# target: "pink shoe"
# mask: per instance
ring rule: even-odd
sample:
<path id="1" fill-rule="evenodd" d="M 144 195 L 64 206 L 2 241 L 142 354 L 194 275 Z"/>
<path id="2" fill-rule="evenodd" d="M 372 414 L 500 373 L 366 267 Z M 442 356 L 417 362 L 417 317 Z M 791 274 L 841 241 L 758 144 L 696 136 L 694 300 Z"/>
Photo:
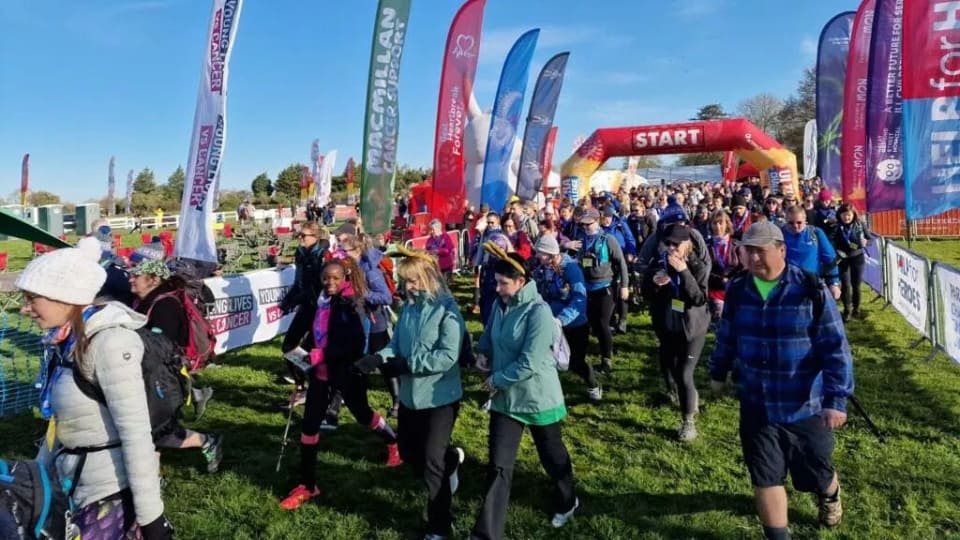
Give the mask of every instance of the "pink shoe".
<path id="1" fill-rule="evenodd" d="M 397 467 L 403 464 L 403 462 L 400 456 L 398 447 L 397 443 L 387 444 L 388 456 L 386 463 L 386 467 Z"/>
<path id="2" fill-rule="evenodd" d="M 280 508 L 287 510 L 294 510 L 300 507 L 304 503 L 313 498 L 318 496 L 322 493 L 317 486 L 314 489 L 312 493 L 302 484 L 295 487 L 280 503 Z"/>

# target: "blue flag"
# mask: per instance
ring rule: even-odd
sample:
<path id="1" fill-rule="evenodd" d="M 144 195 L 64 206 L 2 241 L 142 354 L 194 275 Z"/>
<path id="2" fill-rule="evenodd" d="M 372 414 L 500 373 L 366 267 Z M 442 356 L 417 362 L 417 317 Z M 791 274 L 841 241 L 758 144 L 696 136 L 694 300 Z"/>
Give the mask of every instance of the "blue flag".
<path id="1" fill-rule="evenodd" d="M 564 52 L 556 55 L 547 62 L 541 72 L 535 85 L 523 140 L 516 193 L 522 199 L 533 199 L 542 189 L 545 170 L 548 166 L 543 160 L 543 153 L 547 138 L 552 126 L 568 58 L 570 52 Z"/>

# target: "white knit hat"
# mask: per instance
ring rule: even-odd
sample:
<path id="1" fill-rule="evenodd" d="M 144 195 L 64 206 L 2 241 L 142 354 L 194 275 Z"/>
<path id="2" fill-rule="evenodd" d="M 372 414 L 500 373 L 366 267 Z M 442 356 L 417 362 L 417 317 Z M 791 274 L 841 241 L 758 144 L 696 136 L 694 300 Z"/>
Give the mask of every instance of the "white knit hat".
<path id="1" fill-rule="evenodd" d="M 106 280 L 106 272 L 98 263 L 100 255 L 99 242 L 96 242 L 96 250 L 82 243 L 76 248 L 63 248 L 43 255 L 30 262 L 26 268 L 16 279 L 15 287 L 23 291 L 68 304 L 85 306 L 91 304 Z"/>

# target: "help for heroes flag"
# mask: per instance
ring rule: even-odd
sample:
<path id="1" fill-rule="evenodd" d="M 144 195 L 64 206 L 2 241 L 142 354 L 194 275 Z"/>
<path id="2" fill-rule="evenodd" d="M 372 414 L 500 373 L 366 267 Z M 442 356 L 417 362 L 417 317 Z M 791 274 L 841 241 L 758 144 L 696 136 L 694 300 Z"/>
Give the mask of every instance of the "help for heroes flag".
<path id="1" fill-rule="evenodd" d="M 214 0 L 204 58 L 186 174 L 186 181 L 181 206 L 180 227 L 174 255 L 203 261 L 216 262 L 217 258 L 212 222 L 212 215 L 214 208 L 214 192 L 219 181 L 220 167 L 226 132 L 226 98 L 230 55 L 237 30 L 242 0 Z"/>

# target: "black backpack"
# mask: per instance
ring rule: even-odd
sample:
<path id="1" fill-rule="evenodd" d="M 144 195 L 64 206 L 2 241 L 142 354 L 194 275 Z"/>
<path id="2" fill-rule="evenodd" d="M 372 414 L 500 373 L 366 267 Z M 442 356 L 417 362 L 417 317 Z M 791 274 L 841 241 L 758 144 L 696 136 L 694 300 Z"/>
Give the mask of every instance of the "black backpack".
<path id="1" fill-rule="evenodd" d="M 177 345 L 155 328 L 142 327 L 136 331 L 145 346 L 141 365 L 152 433 L 155 439 L 172 422 L 176 419 L 179 410 L 190 394 L 190 382 L 187 368 L 189 364 Z M 106 403 L 102 388 L 82 376 L 78 369 L 73 369 L 74 380 L 80 390 L 87 396 L 102 404 Z"/>
<path id="2" fill-rule="evenodd" d="M 67 497 L 52 466 L 46 463 L 33 460 L 15 461 L 0 460 L 0 538 L 7 540 L 59 539 L 64 537 L 66 529 L 65 515 L 68 508 Z"/>

